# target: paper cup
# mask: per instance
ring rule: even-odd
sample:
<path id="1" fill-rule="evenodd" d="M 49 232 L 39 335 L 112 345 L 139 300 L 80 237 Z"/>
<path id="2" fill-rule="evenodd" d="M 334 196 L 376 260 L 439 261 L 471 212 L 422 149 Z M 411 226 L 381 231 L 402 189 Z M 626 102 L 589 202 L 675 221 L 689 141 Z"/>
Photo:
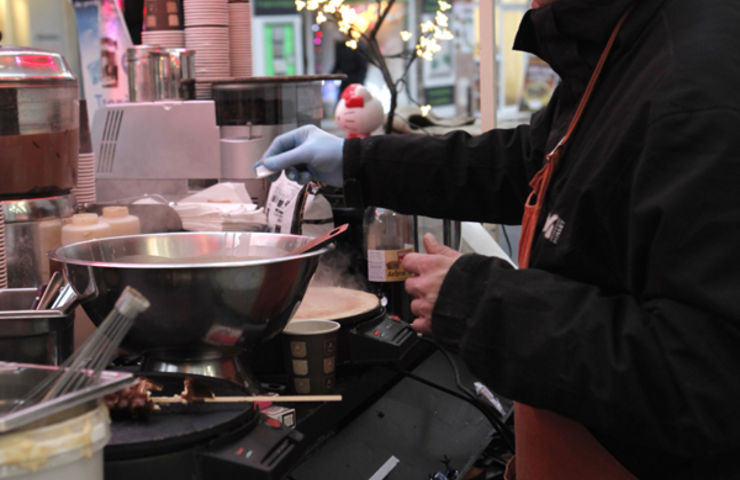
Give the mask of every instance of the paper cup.
<path id="1" fill-rule="evenodd" d="M 289 387 L 298 394 L 319 394 L 332 392 L 335 382 L 336 354 L 340 324 L 329 320 L 297 320 L 289 323 L 282 332 L 286 364 L 289 380 Z"/>

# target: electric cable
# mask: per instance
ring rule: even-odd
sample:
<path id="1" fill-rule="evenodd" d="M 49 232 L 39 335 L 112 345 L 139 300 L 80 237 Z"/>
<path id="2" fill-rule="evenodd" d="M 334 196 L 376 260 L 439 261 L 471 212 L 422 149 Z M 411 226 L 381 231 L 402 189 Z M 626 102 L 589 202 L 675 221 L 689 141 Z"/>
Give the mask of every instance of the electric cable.
<path id="1" fill-rule="evenodd" d="M 407 377 L 448 394 L 469 403 L 479 410 L 494 428 L 506 445 L 510 452 L 514 453 L 515 448 L 511 434 L 507 429 L 493 413 L 489 411 L 486 406 L 474 399 L 419 376 L 409 371 L 401 369 L 397 369 L 397 371 Z"/>
<path id="2" fill-rule="evenodd" d="M 459 370 L 455 362 L 447 351 L 446 351 L 435 341 L 420 335 L 420 339 L 429 343 L 435 347 L 445 358 L 451 366 L 457 388 L 464 393 L 460 393 L 443 386 L 405 370 L 401 369 L 396 370 L 412 379 L 418 381 L 469 403 L 479 410 L 486 418 L 502 439 L 511 453 L 515 452 L 514 438 L 512 433 L 498 417 L 498 412 L 480 400 L 473 391 L 464 386 L 461 380 Z"/>
<path id="3" fill-rule="evenodd" d="M 481 401 L 475 393 L 463 384 L 461 379 L 459 370 L 456 363 L 449 353 L 441 346 L 435 340 L 422 336 L 421 339 L 433 345 L 446 359 L 452 368 L 455 380 L 456 386 L 468 396 L 474 404 L 490 413 L 493 408 Z M 494 426 L 505 442 L 513 454 L 515 452 L 513 437 L 502 421 L 498 417 L 496 412 L 492 416 Z"/>

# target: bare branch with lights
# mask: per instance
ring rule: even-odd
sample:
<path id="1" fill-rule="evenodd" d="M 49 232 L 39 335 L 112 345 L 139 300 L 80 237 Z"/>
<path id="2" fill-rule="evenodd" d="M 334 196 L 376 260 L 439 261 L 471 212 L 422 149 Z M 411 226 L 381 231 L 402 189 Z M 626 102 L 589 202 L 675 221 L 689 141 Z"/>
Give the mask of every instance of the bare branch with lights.
<path id="1" fill-rule="evenodd" d="M 385 128 L 386 134 L 391 132 L 400 87 L 404 87 L 408 92 L 408 83 L 405 79 L 417 57 L 429 61 L 442 49 L 442 42 L 452 40 L 454 36 L 448 27 L 448 18 L 446 13 L 453 6 L 445 0 L 438 0 L 438 9 L 433 20 L 428 20 L 422 23 L 413 49 L 409 50 L 404 48 L 402 52 L 391 55 L 383 55 L 376 37 L 396 0 L 376 1 L 374 22 L 368 19 L 367 11 L 359 14 L 343 0 L 294 0 L 297 11 L 306 10 L 315 14 L 315 20 L 318 25 L 328 21 L 336 23 L 339 31 L 346 36 L 345 45 L 367 59 L 369 63 L 378 68 L 390 93 L 390 107 Z M 387 63 L 388 58 L 397 58 L 405 60 L 402 74 L 399 79 L 394 80 Z M 403 30 L 400 34 L 405 46 L 412 39 L 413 33 Z M 432 107 L 428 105 L 420 106 L 421 114 L 426 117 Z M 365 45 L 365 49 L 357 49 L 361 44 Z"/>

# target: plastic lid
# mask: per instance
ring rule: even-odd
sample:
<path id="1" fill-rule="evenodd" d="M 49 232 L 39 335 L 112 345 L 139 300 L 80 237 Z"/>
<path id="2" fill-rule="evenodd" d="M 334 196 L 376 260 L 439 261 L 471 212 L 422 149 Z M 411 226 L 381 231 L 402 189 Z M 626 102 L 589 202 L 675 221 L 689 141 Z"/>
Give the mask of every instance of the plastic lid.
<path id="1" fill-rule="evenodd" d="M 77 79 L 61 54 L 54 52 L 24 47 L 5 46 L 0 48 L 0 87 L 14 85 L 19 82 L 44 85 L 53 84 L 62 84 L 77 85 Z"/>
<path id="2" fill-rule="evenodd" d="M 77 225 L 93 225 L 98 223 L 99 216 L 95 213 L 79 213 L 72 216 L 72 224 Z"/>
<path id="3" fill-rule="evenodd" d="M 125 217 L 129 215 L 129 209 L 125 206 L 107 206 L 102 208 L 102 216 L 105 218 L 121 218 Z"/>

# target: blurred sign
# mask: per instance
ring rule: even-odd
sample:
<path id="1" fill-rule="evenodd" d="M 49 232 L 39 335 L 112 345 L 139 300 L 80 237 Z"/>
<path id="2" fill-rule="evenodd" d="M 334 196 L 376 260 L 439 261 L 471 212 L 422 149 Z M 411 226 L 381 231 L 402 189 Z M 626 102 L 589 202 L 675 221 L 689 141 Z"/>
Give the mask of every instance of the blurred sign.
<path id="1" fill-rule="evenodd" d="M 96 110 L 103 105 L 128 101 L 128 83 L 125 57 L 127 48 L 133 45 L 121 11 L 116 0 L 75 0 L 74 4 L 77 21 L 82 81 L 88 112 L 88 118 L 92 119 Z"/>
<path id="2" fill-rule="evenodd" d="M 559 80 L 558 76 L 551 68 L 548 64 L 536 56 L 530 55 L 528 59 L 526 70 L 520 106 L 521 110 L 528 111 L 536 111 L 547 105 Z"/>
<path id="3" fill-rule="evenodd" d="M 455 103 L 455 90 L 454 86 L 442 86 L 424 89 L 424 96 L 427 104 L 432 106 L 449 105 Z"/>
<path id="4" fill-rule="evenodd" d="M 433 14 L 437 12 L 439 8 L 438 0 L 423 0 L 422 5 L 422 13 L 429 13 Z"/>
<path id="5" fill-rule="evenodd" d="M 289 15 L 297 14 L 297 12 L 294 0 L 253 0 L 255 15 L 284 15 L 291 14 Z"/>

